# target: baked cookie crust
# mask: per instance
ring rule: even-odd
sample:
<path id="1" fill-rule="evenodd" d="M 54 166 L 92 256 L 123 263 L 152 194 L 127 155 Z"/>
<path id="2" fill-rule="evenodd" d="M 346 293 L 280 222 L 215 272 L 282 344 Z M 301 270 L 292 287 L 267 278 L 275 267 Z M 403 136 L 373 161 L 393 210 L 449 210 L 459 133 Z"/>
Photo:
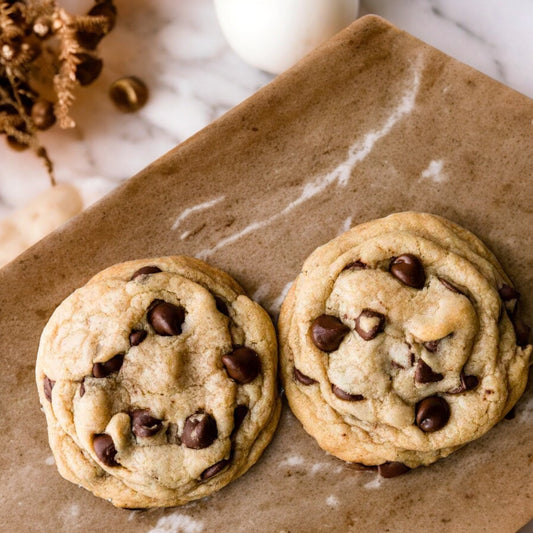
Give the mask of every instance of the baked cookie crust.
<path id="1" fill-rule="evenodd" d="M 378 467 L 382 475 L 390 477 L 419 466 L 432 463 L 487 432 L 511 409 L 525 389 L 531 348 L 528 343 L 529 329 L 517 316 L 519 295 L 495 257 L 477 237 L 453 223 L 431 214 L 408 212 L 396 214 L 355 227 L 314 251 L 307 260 L 283 303 L 278 324 L 282 378 L 290 407 L 307 431 L 323 449 L 344 460 Z"/>
<path id="2" fill-rule="evenodd" d="M 193 258 L 178 256 L 131 261 L 113 266 L 101 272 L 72 294 L 56 309 L 42 333 L 36 364 L 36 379 L 41 403 L 47 419 L 49 440 L 58 469 L 62 476 L 120 507 L 139 508 L 174 506 L 209 495 L 243 474 L 256 462 L 271 439 L 279 419 L 280 409 L 277 380 L 277 341 L 271 320 L 263 309 L 247 297 L 241 287 L 227 274 Z"/>

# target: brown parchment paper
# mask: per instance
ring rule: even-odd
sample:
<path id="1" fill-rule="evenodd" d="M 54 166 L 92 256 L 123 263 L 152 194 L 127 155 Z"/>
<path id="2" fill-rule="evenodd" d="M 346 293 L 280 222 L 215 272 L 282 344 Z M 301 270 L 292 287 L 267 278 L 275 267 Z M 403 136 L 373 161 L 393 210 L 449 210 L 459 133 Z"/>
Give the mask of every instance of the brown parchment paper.
<path id="1" fill-rule="evenodd" d="M 530 385 L 513 420 L 504 420 L 480 440 L 432 466 L 395 479 L 379 480 L 374 473 L 360 472 L 321 451 L 285 406 L 275 438 L 260 461 L 244 476 L 215 495 L 180 508 L 142 512 L 121 510 L 60 478 L 53 464 L 34 384 L 34 362 L 41 330 L 57 304 L 100 269 L 127 259 L 179 253 L 197 255 L 228 271 L 275 316 L 284 291 L 310 252 L 351 225 L 402 210 L 427 211 L 443 215 L 473 231 L 493 249 L 522 293 L 525 320 L 533 320 L 533 122 L 533 102 L 374 17 L 363 18 L 248 100 L 147 168 L 106 198 L 0 271 L 0 363 L 1 435 L 0 530 L 12 532 L 174 532 L 227 531 L 292 532 L 336 531 L 513 532 L 533 517 L 533 393 Z"/>

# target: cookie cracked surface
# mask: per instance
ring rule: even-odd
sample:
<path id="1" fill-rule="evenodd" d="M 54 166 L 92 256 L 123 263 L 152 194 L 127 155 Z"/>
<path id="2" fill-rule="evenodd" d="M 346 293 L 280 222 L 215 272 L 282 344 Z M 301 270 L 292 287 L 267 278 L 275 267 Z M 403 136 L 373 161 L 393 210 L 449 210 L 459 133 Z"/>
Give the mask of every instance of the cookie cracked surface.
<path id="1" fill-rule="evenodd" d="M 520 296 L 496 259 L 477 237 L 449 221 L 433 215 L 409 212 L 396 214 L 358 226 L 319 248 L 308 258 L 283 304 L 278 324 L 282 377 L 291 409 L 322 448 L 344 460 L 376 466 L 384 477 L 393 477 L 415 467 L 432 463 L 487 432 L 511 409 L 525 389 L 531 348 L 528 343 L 529 329 L 517 316 L 517 303 Z"/>
<path id="2" fill-rule="evenodd" d="M 47 419 L 49 440 L 61 476 L 122 507 L 141 508 L 178 505 L 210 494 L 244 473 L 255 463 L 271 439 L 279 418 L 280 406 L 276 383 L 277 343 L 271 320 L 261 307 L 249 299 L 230 276 L 198 260 L 182 256 L 133 261 L 113 266 L 101 272 L 67 298 L 54 312 L 43 332 L 36 363 L 36 379 L 41 403 Z"/>

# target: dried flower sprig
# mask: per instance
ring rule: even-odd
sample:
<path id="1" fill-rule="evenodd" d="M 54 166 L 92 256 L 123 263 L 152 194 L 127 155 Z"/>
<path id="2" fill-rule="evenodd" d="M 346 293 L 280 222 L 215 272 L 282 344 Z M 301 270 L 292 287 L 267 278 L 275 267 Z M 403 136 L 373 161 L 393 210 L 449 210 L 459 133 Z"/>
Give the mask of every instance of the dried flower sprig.
<path id="1" fill-rule="evenodd" d="M 44 162 L 53 185 L 53 165 L 46 150 L 38 140 L 38 130 L 48 129 L 57 121 L 60 127 L 67 128 L 76 125 L 69 115 L 77 87 L 88 85 L 98 77 L 102 69 L 103 63 L 96 53 L 99 42 L 113 27 L 116 19 L 116 9 L 112 0 L 97 0 L 87 14 L 78 16 L 70 14 L 58 5 L 55 0 L 0 0 L 0 134 L 5 134 L 8 144 L 13 148 L 19 150 L 31 148 Z"/>

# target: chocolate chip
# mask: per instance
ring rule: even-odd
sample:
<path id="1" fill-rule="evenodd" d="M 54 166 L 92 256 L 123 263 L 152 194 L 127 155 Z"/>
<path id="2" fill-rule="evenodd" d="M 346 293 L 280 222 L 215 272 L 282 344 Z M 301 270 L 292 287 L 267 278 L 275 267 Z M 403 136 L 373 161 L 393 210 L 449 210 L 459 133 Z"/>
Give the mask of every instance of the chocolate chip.
<path id="1" fill-rule="evenodd" d="M 510 286 L 506 284 L 503 284 L 501 288 L 498 291 L 500 296 L 503 301 L 508 301 L 516 299 L 516 300 L 520 299 L 520 294 L 517 290 Z"/>
<path id="2" fill-rule="evenodd" d="M 521 347 L 526 347 L 529 343 L 529 338 L 531 330 L 531 327 L 526 324 L 518 317 L 513 317 L 513 324 L 515 332 L 516 340 L 516 344 Z"/>
<path id="3" fill-rule="evenodd" d="M 367 268 L 367 264 L 359 260 L 357 260 L 353 262 L 346 265 L 343 270 L 352 270 L 365 269 Z"/>
<path id="4" fill-rule="evenodd" d="M 437 382 L 443 380 L 443 375 L 439 373 L 434 372 L 429 365 L 428 365 L 421 359 L 419 359 L 417 365 L 415 372 L 415 381 L 419 383 L 424 383 Z"/>
<path id="5" fill-rule="evenodd" d="M 507 413 L 504 418 L 508 420 L 511 420 L 515 418 L 516 414 L 515 407 L 513 406 Z"/>
<path id="6" fill-rule="evenodd" d="M 436 339 L 438 340 L 427 341 L 422 343 L 422 344 L 426 350 L 432 353 L 435 353 L 438 349 L 441 339 Z"/>
<path id="7" fill-rule="evenodd" d="M 219 312 L 227 316 L 229 316 L 229 314 L 228 309 L 226 304 L 220 297 L 216 296 L 214 296 L 216 307 Z"/>
<path id="8" fill-rule="evenodd" d="M 237 406 L 236 406 L 234 410 L 234 425 L 232 433 L 236 432 L 240 427 L 249 410 L 247 406 L 242 404 Z"/>
<path id="9" fill-rule="evenodd" d="M 96 363 L 93 365 L 92 372 L 93 376 L 97 378 L 104 378 L 111 374 L 119 371 L 123 363 L 124 354 L 117 354 L 112 358 L 105 362 L 101 363 Z"/>
<path id="10" fill-rule="evenodd" d="M 355 329 L 360 336 L 366 341 L 374 339 L 377 335 L 383 331 L 385 324 L 385 315 L 371 309 L 363 309 L 359 316 L 356 318 L 355 325 Z"/>
<path id="11" fill-rule="evenodd" d="M 416 424 L 423 432 L 434 432 L 444 427 L 448 422 L 450 415 L 450 409 L 448 403 L 442 397 L 436 396 L 425 398 L 425 399 L 418 403 L 416 407 Z"/>
<path id="12" fill-rule="evenodd" d="M 206 469 L 202 473 L 200 477 L 204 481 L 216 475 L 224 469 L 228 465 L 230 461 L 228 459 L 224 459 L 219 461 Z"/>
<path id="13" fill-rule="evenodd" d="M 86 389 L 85 391 L 84 381 L 82 381 L 80 387 L 80 398 L 84 396 L 86 391 Z"/>
<path id="14" fill-rule="evenodd" d="M 119 79 L 112 83 L 109 90 L 109 97 L 118 110 L 124 113 L 131 113 L 139 110 L 145 105 L 148 99 L 149 92 L 145 82 L 134 76 L 127 76 Z"/>
<path id="15" fill-rule="evenodd" d="M 181 437 L 182 442 L 189 448 L 194 449 L 202 449 L 211 445 L 217 437 L 218 435 L 217 425 L 215 419 L 209 414 L 200 412 L 191 415 L 186 419 Z"/>
<path id="16" fill-rule="evenodd" d="M 389 269 L 390 273 L 404 284 L 413 288 L 422 289 L 424 286 L 426 279 L 424 268 L 418 257 L 412 254 L 404 254 L 392 259 Z"/>
<path id="17" fill-rule="evenodd" d="M 137 278 L 137 277 L 162 272 L 162 270 L 156 266 L 146 266 L 136 270 L 130 279 L 130 281 L 131 281 Z"/>
<path id="18" fill-rule="evenodd" d="M 138 409 L 131 412 L 132 432 L 138 437 L 150 437 L 156 434 L 161 429 L 162 421 L 152 416 L 148 409 Z"/>
<path id="19" fill-rule="evenodd" d="M 55 381 L 51 380 L 46 375 L 43 379 L 43 387 L 45 396 L 48 401 L 51 402 L 52 396 L 52 390 L 55 384 Z"/>
<path id="20" fill-rule="evenodd" d="M 406 472 L 410 471 L 410 468 L 402 463 L 398 462 L 386 462 L 378 466 L 378 473 L 384 478 L 391 478 L 399 476 L 406 473 Z"/>
<path id="21" fill-rule="evenodd" d="M 259 357 L 255 351 L 246 347 L 237 347 L 229 354 L 224 355 L 222 358 L 222 362 L 229 376 L 240 384 L 245 384 L 254 380 L 261 371 L 261 363 Z"/>
<path id="22" fill-rule="evenodd" d="M 440 277 L 438 277 L 438 280 L 449 290 L 455 293 L 461 294 L 465 294 L 463 292 L 450 282 Z"/>
<path id="23" fill-rule="evenodd" d="M 108 466 L 119 466 L 115 459 L 117 452 L 113 440 L 111 436 L 106 434 L 98 434 L 94 436 L 93 443 L 94 450 L 96 455 L 100 461 L 104 464 Z"/>
<path id="24" fill-rule="evenodd" d="M 342 341 L 347 333 L 349 332 L 350 328 L 344 324 L 335 316 L 323 314 L 315 319 L 311 326 L 311 336 L 314 343 L 321 351 L 330 352 L 337 350 Z"/>
<path id="25" fill-rule="evenodd" d="M 337 386 L 333 384 L 332 385 L 332 392 L 339 398 L 346 401 L 351 401 L 355 402 L 357 401 L 361 401 L 365 399 L 363 395 L 357 394 L 351 394 L 343 390 Z"/>
<path id="26" fill-rule="evenodd" d="M 415 355 L 412 351 L 409 355 L 409 360 L 411 368 L 414 365 L 415 361 Z"/>
<path id="27" fill-rule="evenodd" d="M 172 336 L 181 334 L 182 329 L 181 328 L 185 318 L 185 308 L 160 300 L 155 300 L 150 306 L 147 313 L 147 320 L 157 334 L 163 336 Z"/>
<path id="28" fill-rule="evenodd" d="M 173 423 L 169 423 L 167 427 L 166 433 L 167 441 L 170 444 L 174 444 L 181 445 L 182 442 L 178 434 L 178 428 L 177 424 Z"/>
<path id="29" fill-rule="evenodd" d="M 131 346 L 136 346 L 140 344 L 146 338 L 147 334 L 148 333 L 144 330 L 132 330 L 129 336 L 130 347 Z"/>
<path id="30" fill-rule="evenodd" d="M 304 374 L 295 367 L 294 368 L 293 372 L 295 380 L 303 384 L 304 385 L 311 385 L 317 383 L 317 381 Z"/>
<path id="31" fill-rule="evenodd" d="M 472 375 L 466 375 L 462 373 L 461 376 L 461 380 L 462 386 L 464 390 L 471 390 L 476 388 L 479 383 L 479 379 L 476 376 Z"/>

